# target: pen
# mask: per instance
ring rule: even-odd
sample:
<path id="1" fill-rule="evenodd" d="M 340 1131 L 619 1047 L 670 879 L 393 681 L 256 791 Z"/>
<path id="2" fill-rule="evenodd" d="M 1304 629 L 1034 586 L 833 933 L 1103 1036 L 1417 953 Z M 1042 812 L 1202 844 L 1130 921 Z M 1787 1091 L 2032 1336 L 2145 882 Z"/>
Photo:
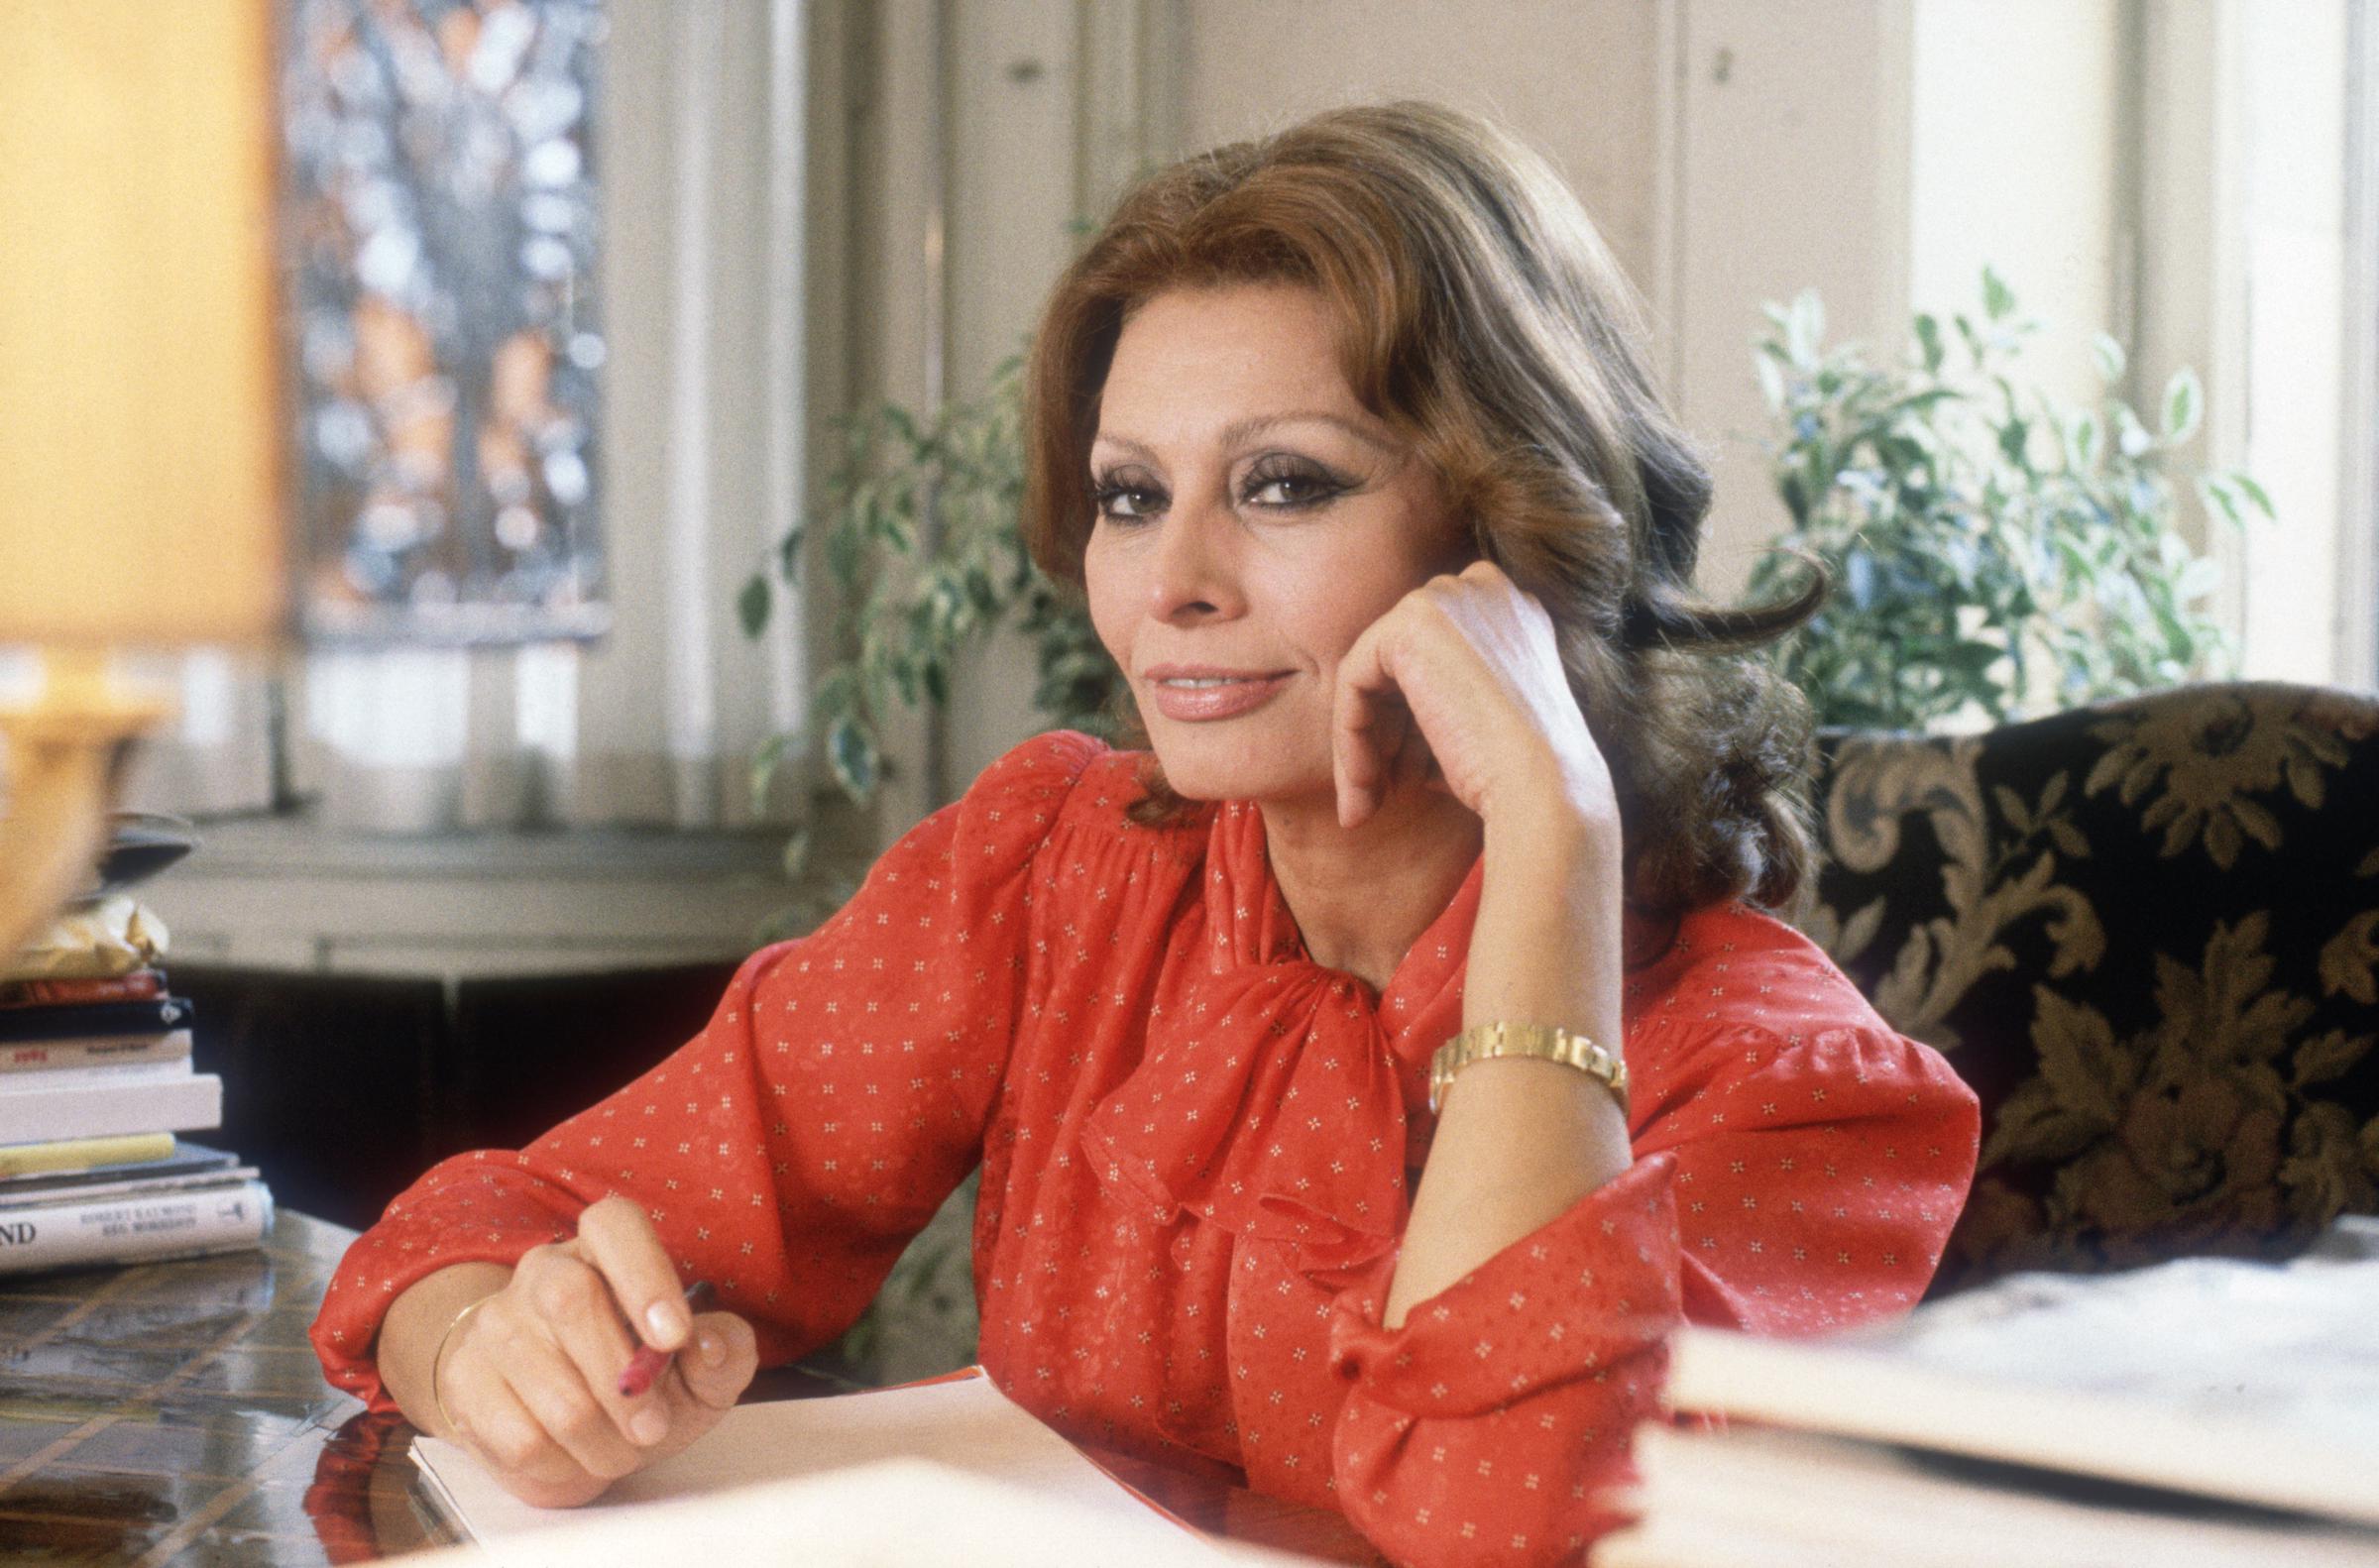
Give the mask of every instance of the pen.
<path id="1" fill-rule="evenodd" d="M 640 1344 L 620 1378 L 618 1389 L 622 1397 L 634 1398 L 645 1394 L 670 1364 L 675 1353 L 658 1349 L 646 1344 Z M 684 1294 L 690 1317 L 711 1307 L 716 1292 L 709 1281 L 697 1281 Z M 692 1333 L 690 1328 L 686 1345 L 691 1346 Z"/>

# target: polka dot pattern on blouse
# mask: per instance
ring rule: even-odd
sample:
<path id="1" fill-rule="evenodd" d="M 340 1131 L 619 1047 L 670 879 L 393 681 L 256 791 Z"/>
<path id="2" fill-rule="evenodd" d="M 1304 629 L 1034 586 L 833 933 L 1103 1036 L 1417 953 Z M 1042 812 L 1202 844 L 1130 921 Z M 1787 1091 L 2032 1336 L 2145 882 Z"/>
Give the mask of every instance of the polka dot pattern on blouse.
<path id="1" fill-rule="evenodd" d="M 1165 830 L 1129 823 L 1140 758 L 1062 732 L 1020 746 L 886 853 L 851 902 L 811 936 L 757 952 L 740 967 L 706 1031 L 637 1080 L 522 1150 L 447 1160 L 398 1197 L 343 1261 L 313 1332 L 330 1381 L 386 1407 L 370 1347 L 390 1299 L 428 1272 L 567 1237 L 586 1202 L 623 1192 L 645 1206 L 687 1279 L 706 1278 L 756 1327 L 764 1360 L 790 1359 L 834 1339 L 862 1311 L 905 1243 L 978 1161 L 984 1170 L 973 1242 L 983 1367 L 1019 1402 L 1075 1436 L 1174 1463 L 1235 1467 L 1256 1489 L 1339 1509 L 1395 1559 L 1416 1563 L 1566 1561 L 1613 1520 L 1597 1494 L 1624 1473 L 1629 1428 L 1653 1408 L 1666 1333 L 1681 1317 L 1779 1334 L 1816 1333 L 1903 1309 L 1922 1293 L 1973 1175 L 1975 1099 L 1934 1053 L 1891 1032 L 1814 947 L 1784 926 L 1738 905 L 1689 914 L 1667 953 L 1628 977 L 1624 1050 L 1633 1078 L 1634 1167 L 1387 1329 L 1380 1320 L 1412 1187 L 1427 1150 L 1426 1061 L 1460 1025 L 1462 968 L 1479 896 L 1478 866 L 1380 993 L 1309 959 L 1268 867 L 1257 810 L 1220 804 Z"/>

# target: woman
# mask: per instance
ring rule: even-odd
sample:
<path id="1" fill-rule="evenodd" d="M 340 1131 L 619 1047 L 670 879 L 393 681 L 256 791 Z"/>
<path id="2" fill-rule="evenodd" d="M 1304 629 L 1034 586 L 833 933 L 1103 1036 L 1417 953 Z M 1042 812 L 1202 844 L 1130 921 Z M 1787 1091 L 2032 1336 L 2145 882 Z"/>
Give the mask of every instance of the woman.
<path id="1" fill-rule="evenodd" d="M 1404 105 L 1341 112 L 1164 170 L 1137 189 L 1060 282 L 1038 339 L 1031 391 L 1032 543 L 1046 568 L 1083 584 L 1099 634 L 1126 674 L 1153 755 L 1058 733 L 1023 744 L 886 854 L 853 902 L 816 933 L 748 959 L 704 1034 L 643 1078 L 516 1155 L 470 1155 L 434 1169 L 348 1255 L 314 1333 L 332 1382 L 475 1444 L 523 1497 L 568 1504 L 704 1431 L 755 1368 L 829 1342 L 862 1309 L 905 1241 L 979 1159 L 975 1261 L 984 1367 L 1012 1397 L 1070 1433 L 1180 1463 L 1222 1462 L 1261 1489 L 1341 1509 L 1392 1556 L 1421 1562 L 1565 1558 L 1609 1518 L 1596 1495 L 1655 1393 L 1662 1335 L 1682 1316 L 1790 1334 L 1898 1310 L 1922 1292 L 1974 1169 L 1975 1102 L 1936 1056 L 1890 1032 L 1811 945 L 1751 905 L 1789 901 L 1809 856 L 1793 796 L 1801 739 L 1790 695 L 1727 652 L 1788 627 L 1809 610 L 1700 611 L 1686 597 L 1709 481 L 1652 392 L 1625 286 L 1575 201 L 1532 154 L 1451 111 Z M 638 1400 L 615 1392 L 635 1343 L 675 1347 L 681 1374 Z M 689 1323 L 680 1288 L 710 1280 L 724 1308 Z"/>

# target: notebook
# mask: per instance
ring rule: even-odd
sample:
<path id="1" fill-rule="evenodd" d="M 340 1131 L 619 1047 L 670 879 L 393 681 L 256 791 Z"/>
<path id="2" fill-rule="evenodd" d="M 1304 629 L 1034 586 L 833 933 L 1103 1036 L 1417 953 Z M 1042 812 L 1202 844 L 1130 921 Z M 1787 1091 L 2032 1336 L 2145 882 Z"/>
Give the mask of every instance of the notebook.
<path id="1" fill-rule="evenodd" d="M 690 1564 L 796 1562 L 806 1565 L 999 1564 L 1189 1568 L 1292 1561 L 1199 1535 L 1129 1492 L 1055 1432 L 1005 1398 L 987 1377 L 974 1377 L 840 1397 L 739 1405 L 694 1446 L 619 1483 L 599 1501 L 577 1510 L 543 1510 L 511 1498 L 465 1448 L 425 1435 L 412 1451 L 439 1511 L 500 1562 L 533 1568 L 548 1564 Z"/>

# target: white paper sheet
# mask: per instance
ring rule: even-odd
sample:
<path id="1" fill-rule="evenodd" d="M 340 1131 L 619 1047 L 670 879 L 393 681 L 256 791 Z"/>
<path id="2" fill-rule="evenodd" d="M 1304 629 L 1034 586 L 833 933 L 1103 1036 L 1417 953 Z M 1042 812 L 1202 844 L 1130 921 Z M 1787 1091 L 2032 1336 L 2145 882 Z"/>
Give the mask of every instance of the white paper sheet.
<path id="1" fill-rule="evenodd" d="M 451 1514 L 502 1562 L 523 1568 L 565 1563 L 700 1564 L 712 1568 L 782 1562 L 808 1565 L 1047 1564 L 1147 1568 L 1289 1560 L 1226 1547 L 1156 1512 L 979 1376 L 961 1381 L 841 1397 L 740 1405 L 695 1446 L 620 1483 L 602 1499 L 579 1510 L 541 1510 L 510 1497 L 465 1449 L 434 1438 L 417 1438 L 413 1451 Z"/>

